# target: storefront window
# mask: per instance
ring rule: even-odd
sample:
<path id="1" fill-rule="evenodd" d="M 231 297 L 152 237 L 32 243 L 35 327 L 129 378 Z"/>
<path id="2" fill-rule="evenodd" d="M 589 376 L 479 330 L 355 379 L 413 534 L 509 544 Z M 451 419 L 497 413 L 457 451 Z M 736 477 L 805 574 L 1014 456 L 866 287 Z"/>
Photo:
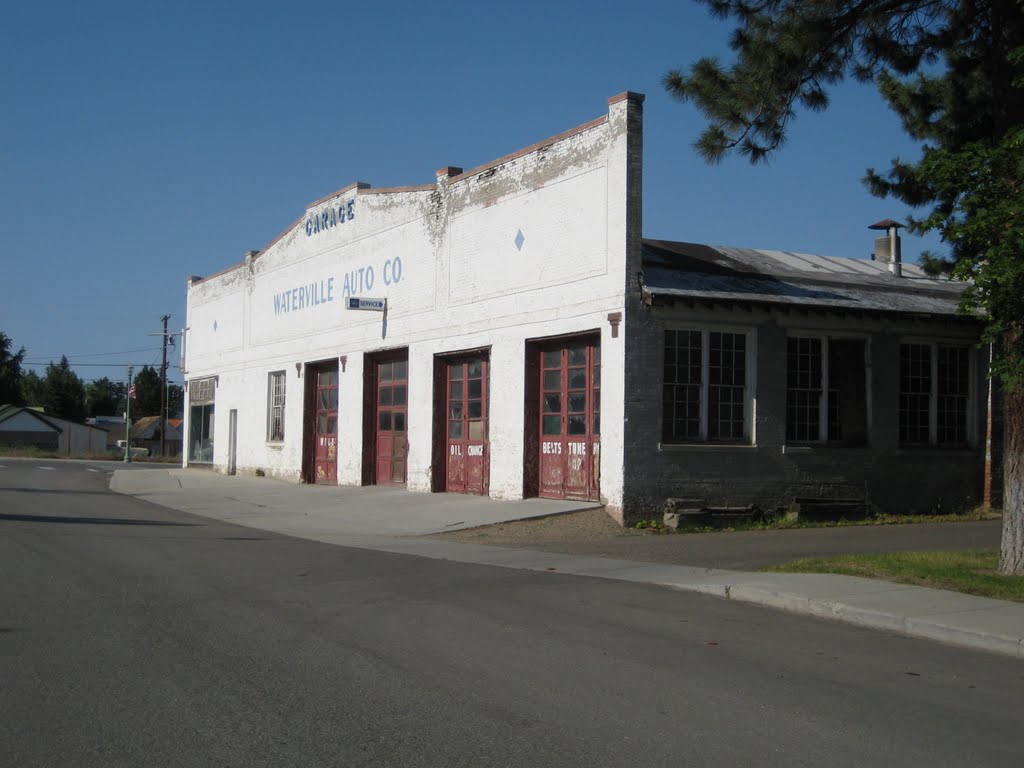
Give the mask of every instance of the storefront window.
<path id="1" fill-rule="evenodd" d="M 190 382 L 189 399 L 190 403 L 189 422 L 188 457 L 189 463 L 202 464 L 212 464 L 214 453 L 214 401 L 215 379 L 209 378 Z"/>

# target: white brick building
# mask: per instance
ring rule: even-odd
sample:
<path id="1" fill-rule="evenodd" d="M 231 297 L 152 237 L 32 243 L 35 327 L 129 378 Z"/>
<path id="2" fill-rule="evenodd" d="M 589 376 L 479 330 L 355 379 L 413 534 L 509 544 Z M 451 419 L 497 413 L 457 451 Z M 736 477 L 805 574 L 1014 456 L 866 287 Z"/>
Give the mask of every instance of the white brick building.
<path id="1" fill-rule="evenodd" d="M 308 482 L 405 483 L 411 491 L 459 490 L 511 500 L 537 494 L 604 500 L 613 508 L 622 508 L 624 339 L 622 326 L 631 256 L 639 255 L 639 231 L 629 232 L 630 188 L 639 188 L 641 96 L 624 94 L 609 100 L 608 115 L 472 171 L 442 168 L 433 185 L 383 189 L 355 183 L 309 206 L 304 215 L 261 252 L 248 255 L 244 263 L 210 278 L 189 280 L 185 376 L 189 386 L 187 464 L 208 463 L 227 471 L 264 472 Z M 347 309 L 352 298 L 386 299 L 385 311 Z"/>
<path id="2" fill-rule="evenodd" d="M 846 259 L 814 265 L 766 256 L 732 261 L 707 248 L 642 241 L 642 96 L 626 92 L 609 100 L 607 115 L 471 171 L 443 167 L 432 185 L 381 189 L 357 182 L 317 202 L 263 251 L 248 253 L 243 263 L 211 277 L 189 279 L 185 368 L 187 394 L 185 463 L 230 472 L 264 472 L 298 481 L 349 484 L 404 484 L 410 491 L 479 493 L 506 500 L 534 496 L 601 500 L 619 520 L 656 514 L 668 496 L 696 496 L 706 504 L 784 505 L 797 495 L 848 495 L 850 486 L 874 495 L 873 484 L 895 475 L 908 435 L 918 447 L 944 448 L 942 436 L 955 435 L 955 452 L 915 451 L 959 483 L 979 468 L 982 368 L 974 352 L 962 358 L 964 399 L 952 404 L 940 381 L 931 401 L 907 400 L 902 366 L 901 338 L 915 342 L 906 364 L 933 365 L 920 356 L 944 353 L 948 336 L 965 349 L 978 337 L 974 321 L 954 318 L 957 290 L 923 276 L 885 284 L 885 266 L 864 261 L 867 291 L 934 295 L 932 303 L 875 302 L 840 288 L 801 288 Z M 823 346 L 803 338 L 856 340 L 832 345 L 864 359 L 851 369 L 864 385 L 844 392 L 847 436 L 839 439 L 839 403 L 820 373 Z M 925 422 L 953 406 L 963 412 L 963 430 L 895 433 L 886 420 Z M 720 282 L 721 269 L 746 276 L 759 270 L 787 291 Z M 726 346 L 732 359 L 727 390 L 717 360 Z M 800 379 L 800 407 L 791 407 L 801 364 L 819 379 Z M 705 361 L 684 370 L 675 358 L 684 351 Z M 804 298 L 815 307 L 794 322 L 791 314 Z M 886 451 L 897 457 L 879 474 L 875 464 Z"/>

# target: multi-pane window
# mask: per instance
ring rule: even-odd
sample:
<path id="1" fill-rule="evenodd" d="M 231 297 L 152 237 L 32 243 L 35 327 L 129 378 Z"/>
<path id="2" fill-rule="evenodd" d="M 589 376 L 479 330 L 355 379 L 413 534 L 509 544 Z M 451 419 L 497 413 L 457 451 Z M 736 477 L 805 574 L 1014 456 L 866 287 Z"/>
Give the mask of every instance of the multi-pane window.
<path id="1" fill-rule="evenodd" d="M 687 330 L 668 330 L 665 335 L 663 407 L 663 442 L 709 441 L 740 442 L 750 437 L 747 387 L 747 337 L 745 333 Z"/>
<path id="2" fill-rule="evenodd" d="M 463 362 L 451 362 L 448 366 L 448 392 L 449 414 L 448 436 L 451 441 L 469 440 L 474 441 L 482 441 L 486 439 L 486 403 L 485 386 L 487 382 L 487 361 L 483 358 L 473 358 Z"/>
<path id="3" fill-rule="evenodd" d="M 268 382 L 268 407 L 267 440 L 271 442 L 280 442 L 284 440 L 285 392 L 286 378 L 284 370 L 269 373 Z"/>
<path id="4" fill-rule="evenodd" d="M 967 347 L 920 343 L 904 343 L 900 348 L 899 439 L 901 443 L 912 444 L 961 445 L 968 442 L 969 366 L 969 351 Z"/>
<path id="5" fill-rule="evenodd" d="M 786 423 L 787 441 L 820 441 L 822 386 L 822 356 L 821 352 L 822 340 L 818 338 L 789 338 L 787 345 L 787 418 Z"/>
<path id="6" fill-rule="evenodd" d="M 905 443 L 929 443 L 932 378 L 932 349 L 930 345 L 920 344 L 902 344 L 900 352 L 900 397 L 899 420 L 899 441 Z"/>
<path id="7" fill-rule="evenodd" d="M 866 370 L 865 341 L 857 339 L 834 339 L 826 337 L 794 337 L 787 339 L 787 387 L 786 440 L 792 442 L 837 442 L 850 446 L 863 445 L 867 438 Z"/>
<path id="8" fill-rule="evenodd" d="M 949 347 L 939 346 L 938 351 L 937 402 L 937 443 L 942 444 L 962 444 L 967 442 L 967 417 L 969 394 L 969 357 L 967 347 Z"/>
<path id="9" fill-rule="evenodd" d="M 408 363 L 406 359 L 397 359 L 392 361 L 382 361 L 377 364 L 378 382 L 378 432 L 406 433 L 408 381 Z"/>
<path id="10" fill-rule="evenodd" d="M 541 430 L 543 435 L 595 436 L 600 434 L 600 346 L 592 343 L 581 342 L 544 350 L 541 355 L 542 399 Z"/>

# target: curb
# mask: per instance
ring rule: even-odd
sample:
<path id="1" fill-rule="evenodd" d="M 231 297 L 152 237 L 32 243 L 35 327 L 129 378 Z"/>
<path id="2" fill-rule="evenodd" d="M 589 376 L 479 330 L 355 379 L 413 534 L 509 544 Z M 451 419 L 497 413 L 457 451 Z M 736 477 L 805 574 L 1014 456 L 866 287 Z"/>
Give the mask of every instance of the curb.
<path id="1" fill-rule="evenodd" d="M 669 586 L 682 591 L 690 591 L 717 597 L 855 625 L 867 628 L 894 632 L 911 637 L 921 638 L 956 646 L 992 652 L 1024 660 L 1024 638 L 971 629 L 940 618 L 910 617 L 881 610 L 865 608 L 834 599 L 805 597 L 791 593 L 762 588 L 728 584 L 698 585 L 673 584 Z M 961 613 L 947 614 L 951 619 Z"/>

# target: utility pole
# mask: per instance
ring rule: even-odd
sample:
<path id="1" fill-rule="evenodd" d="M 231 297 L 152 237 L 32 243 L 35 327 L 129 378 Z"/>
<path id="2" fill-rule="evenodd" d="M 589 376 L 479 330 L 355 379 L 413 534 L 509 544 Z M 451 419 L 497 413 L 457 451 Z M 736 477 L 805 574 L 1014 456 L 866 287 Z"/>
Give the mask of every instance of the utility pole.
<path id="1" fill-rule="evenodd" d="M 132 398 L 131 392 L 132 386 L 133 366 L 128 366 L 128 388 L 125 393 L 126 397 L 125 424 L 125 452 L 123 460 L 124 463 L 131 463 L 131 454 L 130 431 L 131 427 L 130 414 L 130 402 Z"/>
<path id="2" fill-rule="evenodd" d="M 167 425 L 168 393 L 167 392 L 167 357 L 168 335 L 167 328 L 170 315 L 165 315 L 161 317 L 163 326 L 162 337 L 161 393 L 160 446 L 160 456 L 165 457 L 165 436 Z"/>

